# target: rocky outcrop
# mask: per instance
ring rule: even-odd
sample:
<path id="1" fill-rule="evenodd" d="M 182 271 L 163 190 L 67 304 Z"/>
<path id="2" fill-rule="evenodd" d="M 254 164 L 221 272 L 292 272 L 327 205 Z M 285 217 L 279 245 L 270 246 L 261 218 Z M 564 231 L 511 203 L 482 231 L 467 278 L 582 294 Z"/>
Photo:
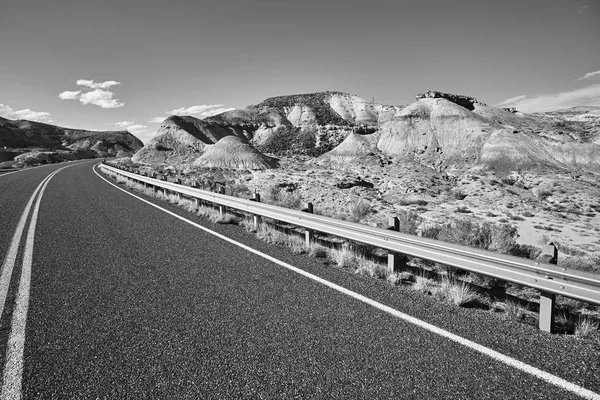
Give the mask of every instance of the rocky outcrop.
<path id="1" fill-rule="evenodd" d="M 211 168 L 217 168 L 243 170 L 258 170 L 278 167 L 278 161 L 274 158 L 266 156 L 255 149 L 244 139 L 234 136 L 226 136 L 213 145 L 207 146 L 204 154 L 195 161 L 194 165 Z"/>
<path id="2" fill-rule="evenodd" d="M 416 97 L 417 100 L 429 98 L 431 99 L 436 98 L 440 98 L 445 99 L 461 106 L 469 110 L 473 110 L 476 104 L 480 104 L 480 102 L 476 99 L 474 97 L 462 95 L 458 95 L 436 91 L 429 90 L 425 92 L 417 94 Z"/>
<path id="3" fill-rule="evenodd" d="M 581 168 L 600 171 L 600 148 L 592 141 L 598 136 L 588 127 L 593 126 L 588 122 L 578 124 L 572 121 L 567 124 L 545 116 L 540 117 L 494 107 L 478 101 L 474 97 L 431 91 L 417 95 L 419 100 L 403 109 L 381 128 L 377 148 L 387 156 L 404 158 L 422 163 L 438 169 L 443 169 L 451 165 L 458 166 L 486 165 L 493 169 L 511 170 L 543 167 L 560 168 Z"/>
<path id="4" fill-rule="evenodd" d="M 219 125 L 189 116 L 171 116 L 163 121 L 156 135 L 141 149 L 132 157 L 132 161 L 142 163 L 156 164 L 161 163 L 192 162 L 200 156 L 207 145 L 215 144 L 222 138 L 226 136 L 233 135 L 231 131 Z"/>

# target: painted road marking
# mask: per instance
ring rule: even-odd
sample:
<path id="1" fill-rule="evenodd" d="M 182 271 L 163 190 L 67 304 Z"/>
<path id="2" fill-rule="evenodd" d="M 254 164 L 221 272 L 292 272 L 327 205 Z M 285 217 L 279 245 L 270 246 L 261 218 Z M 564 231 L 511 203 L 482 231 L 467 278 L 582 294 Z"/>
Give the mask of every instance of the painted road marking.
<path id="1" fill-rule="evenodd" d="M 7 351 L 4 372 L 2 390 L 0 394 L 0 399 L 14 400 L 21 398 L 21 387 L 23 364 L 23 355 L 25 336 L 26 320 L 29 302 L 31 273 L 35 232 L 40 205 L 43 194 L 50 180 L 60 171 L 71 166 L 71 165 L 60 168 L 48 175 L 38 186 L 31 197 L 20 220 L 11 245 L 11 251 L 15 243 L 14 259 L 12 259 L 12 265 L 4 265 L 10 268 L 10 274 L 6 273 L 3 265 L 2 278 L 8 277 L 8 286 L 10 279 L 23 229 L 33 201 L 39 191 L 30 222 L 25 245 L 21 275 L 11 323 L 11 332 L 7 344 Z M 3 305 L 6 297 L 6 290 L 4 294 Z"/>
<path id="2" fill-rule="evenodd" d="M 6 298 L 9 287 L 13 269 L 15 264 L 21 239 L 31 207 L 37 194 L 42 186 L 49 178 L 51 174 L 50 174 L 39 184 L 30 198 L 22 214 L 12 239 L 10 247 L 3 264 L 0 276 L 0 315 L 4 314 L 3 313 Z"/>
<path id="3" fill-rule="evenodd" d="M 93 167 L 94 172 L 102 179 L 119 190 L 197 228 L 246 250 L 281 266 L 322 284 L 330 288 L 347 295 L 382 311 L 457 343 L 542 380 L 587 399 L 594 400 L 600 400 L 600 394 L 596 393 L 525 363 L 450 332 L 406 314 L 338 285 L 279 260 L 209 229 L 176 214 L 129 192 L 112 183 L 98 173 L 95 168 Z"/>

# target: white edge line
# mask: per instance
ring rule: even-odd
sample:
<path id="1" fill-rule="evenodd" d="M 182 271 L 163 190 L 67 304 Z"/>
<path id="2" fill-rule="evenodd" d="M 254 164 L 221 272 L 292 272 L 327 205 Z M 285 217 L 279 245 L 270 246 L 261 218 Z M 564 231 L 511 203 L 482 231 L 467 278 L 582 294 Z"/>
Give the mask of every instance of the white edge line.
<path id="1" fill-rule="evenodd" d="M 0 394 L 0 399 L 14 400 L 21 399 L 23 362 L 23 355 L 25 339 L 25 332 L 30 293 L 31 271 L 33 259 L 33 250 L 37 220 L 42 197 L 51 179 L 62 170 L 73 165 L 68 165 L 52 172 L 44 180 L 33 210 L 26 239 L 21 275 L 11 322 L 11 330 L 7 345 L 7 351 L 3 376 L 3 381 L 2 390 Z"/>
<path id="2" fill-rule="evenodd" d="M 518 360 L 508 356 L 421 320 L 401 312 L 383 304 L 338 285 L 279 260 L 200 225 L 133 194 L 119 187 L 100 175 L 94 167 L 101 164 L 96 164 L 93 168 L 95 174 L 108 183 L 121 191 L 193 226 L 279 265 L 324 285 L 330 288 L 347 295 L 387 313 L 469 348 L 528 374 L 536 377 L 563 389 L 590 400 L 600 400 L 600 394 L 596 393 Z"/>

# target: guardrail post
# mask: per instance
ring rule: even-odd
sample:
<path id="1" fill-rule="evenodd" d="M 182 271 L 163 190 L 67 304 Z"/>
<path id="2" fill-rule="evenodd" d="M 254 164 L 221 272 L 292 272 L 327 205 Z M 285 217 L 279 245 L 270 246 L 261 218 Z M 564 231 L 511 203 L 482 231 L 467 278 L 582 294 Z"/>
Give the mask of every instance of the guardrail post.
<path id="1" fill-rule="evenodd" d="M 196 210 L 199 210 L 200 206 L 200 199 L 198 198 L 194 198 L 196 207 Z M 198 181 L 196 181 L 192 183 L 192 187 L 198 189 L 200 188 L 200 185 Z"/>
<path id="2" fill-rule="evenodd" d="M 258 215 L 253 215 L 253 223 L 256 230 L 258 230 L 260 222 L 261 222 L 261 217 Z M 254 193 L 253 198 L 249 199 L 252 201 L 259 202 L 259 204 L 261 200 L 260 195 L 259 193 Z"/>
<path id="3" fill-rule="evenodd" d="M 539 328 L 539 329 L 550 333 L 554 332 L 555 312 L 555 307 L 556 299 L 554 294 L 544 292 L 540 290 Z M 542 252 L 539 258 L 539 262 L 546 264 L 557 264 L 558 256 L 558 248 L 552 243 L 542 246 Z"/>
<path id="4" fill-rule="evenodd" d="M 305 232 L 305 247 L 309 247 L 312 241 L 313 242 L 314 240 L 314 230 L 310 229 L 306 229 Z M 308 202 L 307 204 L 306 202 L 306 207 L 300 211 L 306 212 L 312 214 L 314 213 L 314 208 L 312 203 Z"/>
<path id="5" fill-rule="evenodd" d="M 398 272 L 399 268 L 399 263 L 400 255 L 395 252 L 390 251 L 388 254 L 388 272 L 391 273 Z M 390 217 L 388 220 L 387 230 L 399 231 L 399 219 L 396 217 Z"/>
<path id="6" fill-rule="evenodd" d="M 182 185 L 182 182 L 180 178 L 176 178 L 175 183 L 178 183 L 176 184 Z M 182 197 L 181 193 L 177 192 L 177 196 L 180 201 Z"/>
<path id="7" fill-rule="evenodd" d="M 226 207 L 223 205 L 219 205 L 219 213 L 221 217 L 223 217 L 226 211 Z M 218 193 L 224 195 L 225 193 L 225 188 L 224 186 L 220 186 L 218 189 Z"/>

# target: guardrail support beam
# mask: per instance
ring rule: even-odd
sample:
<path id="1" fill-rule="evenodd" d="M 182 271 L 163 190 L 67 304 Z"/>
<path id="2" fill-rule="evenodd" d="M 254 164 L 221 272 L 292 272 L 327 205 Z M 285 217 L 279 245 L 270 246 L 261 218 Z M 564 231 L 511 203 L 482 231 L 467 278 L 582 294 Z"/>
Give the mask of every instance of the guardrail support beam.
<path id="1" fill-rule="evenodd" d="M 388 252 L 388 272 L 391 274 L 399 271 L 399 260 L 401 256 L 395 252 Z M 394 231 L 399 231 L 399 219 L 396 217 L 390 217 L 388 220 L 388 224 L 387 229 Z"/>
<path id="2" fill-rule="evenodd" d="M 254 214 L 253 217 L 253 223 L 256 230 L 258 231 L 260 223 L 261 223 L 261 217 L 258 215 Z M 254 193 L 253 198 L 249 200 L 251 200 L 260 203 L 261 200 L 260 195 L 259 193 Z"/>
<path id="3" fill-rule="evenodd" d="M 540 294 L 539 323 L 539 329 L 543 331 L 551 333 L 554 331 L 555 317 L 555 307 L 556 299 L 555 295 L 541 291 Z M 539 257 L 539 261 L 544 264 L 557 264 L 558 256 L 558 248 L 552 243 L 551 243 L 542 247 L 542 252 Z"/>
<path id="4" fill-rule="evenodd" d="M 310 248 L 310 244 L 314 241 L 314 230 L 309 229 L 305 229 L 305 246 Z M 314 208 L 312 203 L 308 202 L 307 204 L 306 202 L 306 207 L 301 211 L 306 212 L 312 214 L 314 213 Z"/>
<path id="5" fill-rule="evenodd" d="M 223 205 L 219 205 L 218 207 L 220 216 L 222 217 L 225 215 L 226 211 L 226 207 Z M 225 195 L 225 187 L 221 186 L 220 188 L 219 186 L 218 193 L 221 194 Z"/>

